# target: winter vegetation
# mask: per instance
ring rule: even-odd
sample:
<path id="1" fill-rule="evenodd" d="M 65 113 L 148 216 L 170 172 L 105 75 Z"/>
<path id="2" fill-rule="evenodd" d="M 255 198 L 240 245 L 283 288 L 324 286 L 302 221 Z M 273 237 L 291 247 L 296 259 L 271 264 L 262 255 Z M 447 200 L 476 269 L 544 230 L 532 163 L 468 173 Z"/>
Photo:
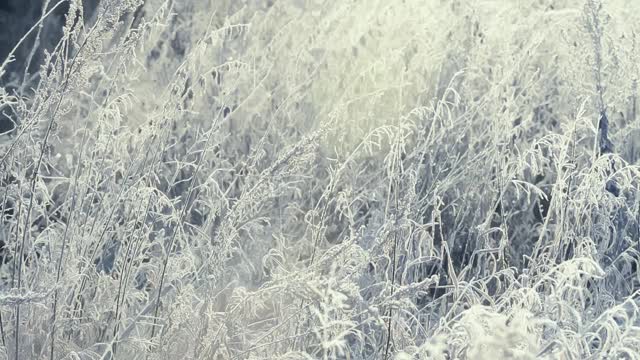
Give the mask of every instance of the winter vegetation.
<path id="1" fill-rule="evenodd" d="M 9 1 L 0 7 L 2 57 L 0 72 L 0 359 L 492 359 L 640 359 L 640 121 L 638 113 L 640 2 L 623 0 L 91 0 L 45 0 L 38 2 Z M 34 19 L 28 26 L 16 23 L 20 11 Z"/>

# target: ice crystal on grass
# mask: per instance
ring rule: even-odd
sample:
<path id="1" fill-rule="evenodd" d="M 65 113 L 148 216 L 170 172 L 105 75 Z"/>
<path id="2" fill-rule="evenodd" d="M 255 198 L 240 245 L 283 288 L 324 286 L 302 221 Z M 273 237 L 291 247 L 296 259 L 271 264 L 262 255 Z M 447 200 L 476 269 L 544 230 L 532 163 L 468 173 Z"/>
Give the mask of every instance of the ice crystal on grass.
<path id="1" fill-rule="evenodd" d="M 0 355 L 12 359 L 477 359 L 638 358 L 640 220 L 637 103 L 637 31 L 639 5 L 619 0 L 553 0 L 512 3 L 449 1 L 265 1 L 66 0 L 0 8 L 0 23 L 23 12 L 35 22 L 13 27 L 0 42 Z"/>

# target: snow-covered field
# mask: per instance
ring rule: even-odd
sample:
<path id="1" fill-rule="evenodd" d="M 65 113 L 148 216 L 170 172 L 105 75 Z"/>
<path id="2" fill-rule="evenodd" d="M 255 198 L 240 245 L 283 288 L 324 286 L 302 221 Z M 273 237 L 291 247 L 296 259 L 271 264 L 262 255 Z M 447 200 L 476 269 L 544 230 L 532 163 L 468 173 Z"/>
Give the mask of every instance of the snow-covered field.
<path id="1" fill-rule="evenodd" d="M 0 359 L 640 359 L 640 167 L 640 121 L 638 111 L 640 1 L 612 0 L 73 0 L 30 2 L 6 0 L 0 12 L 0 186 Z"/>

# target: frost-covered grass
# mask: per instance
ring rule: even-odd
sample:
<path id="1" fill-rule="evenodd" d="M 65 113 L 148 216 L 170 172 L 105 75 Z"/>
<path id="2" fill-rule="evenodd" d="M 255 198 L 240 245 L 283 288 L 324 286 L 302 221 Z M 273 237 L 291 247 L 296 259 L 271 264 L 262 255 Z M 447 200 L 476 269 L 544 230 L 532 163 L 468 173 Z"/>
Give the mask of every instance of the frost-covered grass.
<path id="1" fill-rule="evenodd" d="M 60 40 L 35 42 L 38 24 L 1 67 L 0 110 L 18 126 L 0 140 L 1 224 L 0 358 L 25 359 L 640 359 L 640 279 L 638 272 L 640 229 L 640 120 L 637 115 L 640 3 L 618 0 L 425 1 L 421 0 L 189 0 L 102 0 L 95 12 L 83 11 L 81 1 L 71 0 Z M 29 74 L 29 60 L 38 58 L 39 73 Z"/>

